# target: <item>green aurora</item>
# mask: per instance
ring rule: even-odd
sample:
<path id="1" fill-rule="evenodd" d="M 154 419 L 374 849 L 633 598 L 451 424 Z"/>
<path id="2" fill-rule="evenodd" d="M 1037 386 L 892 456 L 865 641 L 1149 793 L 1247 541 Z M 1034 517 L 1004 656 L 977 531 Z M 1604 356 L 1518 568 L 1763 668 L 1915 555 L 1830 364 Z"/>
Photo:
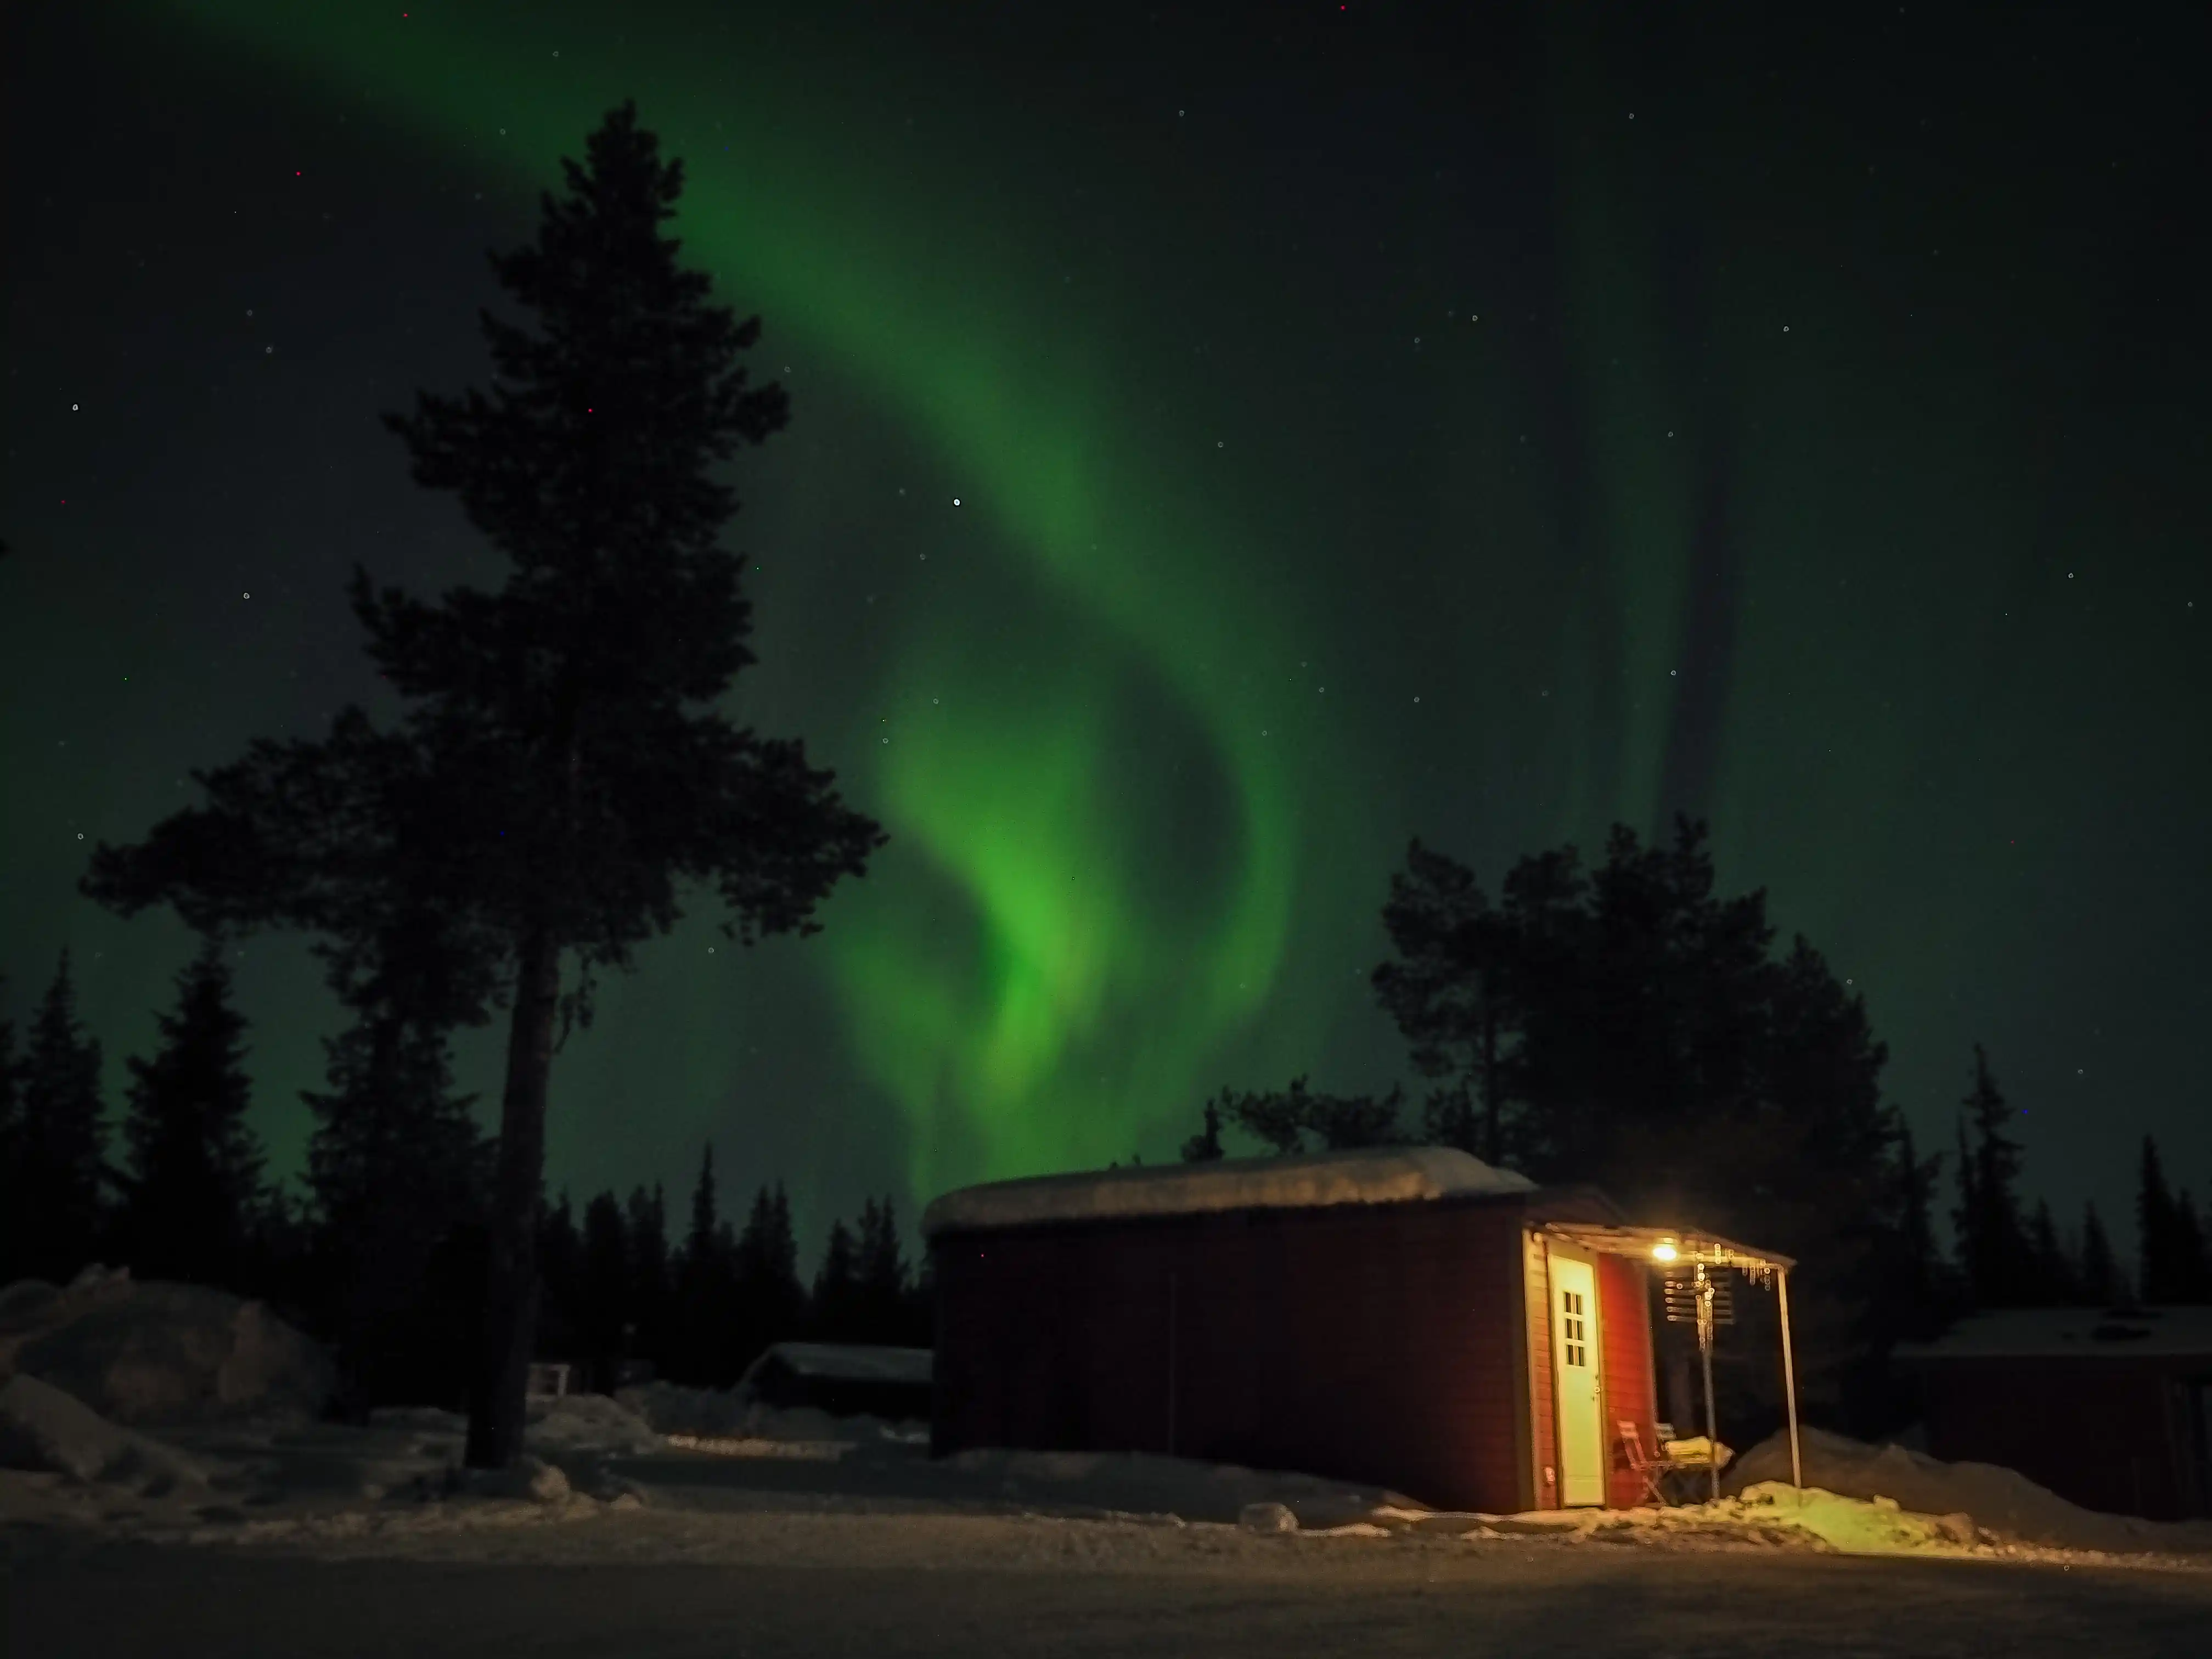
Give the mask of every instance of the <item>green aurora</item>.
<path id="1" fill-rule="evenodd" d="M 2069 889 L 2060 873 L 2089 843 L 2054 786 L 2087 768 L 2112 791 L 2155 793 L 2204 672 L 2153 557 L 2103 562 L 2094 616 L 2058 554 L 2094 538 L 2100 502 L 2023 468 L 2053 443 L 2046 397 L 2065 372 L 2019 349 L 2017 319 L 2100 293 L 2096 270 L 2045 260 L 1985 319 L 1975 295 L 2040 234 L 2019 228 L 2026 184 L 1976 185 L 1958 155 L 1901 190 L 1911 139 L 1808 118 L 1789 155 L 1770 139 L 1792 94 L 1741 74 L 1720 30 L 1691 43 L 1700 85 L 1656 85 L 1636 71 L 1637 40 L 1534 39 L 1539 83 L 1489 120 L 1497 155 L 1450 149 L 1352 216 L 1394 227 L 1371 259 L 1331 228 L 1355 181 L 1318 167 L 1279 211 L 1261 185 L 1262 138 L 1120 103 L 1105 86 L 1013 84 L 961 50 L 821 17 L 756 27 L 729 9 L 534 7 L 525 27 L 501 9 L 173 0 L 198 41 L 267 65 L 286 88 L 534 192 L 624 95 L 689 169 L 678 233 L 729 301 L 766 319 L 763 373 L 795 361 L 793 432 L 770 446 L 867 440 L 943 488 L 867 653 L 840 648 L 829 575 L 804 569 L 805 511 L 852 527 L 835 458 L 794 448 L 772 501 L 741 475 L 741 544 L 760 548 L 760 665 L 738 695 L 745 720 L 803 736 L 895 838 L 876 872 L 830 907 L 822 938 L 769 959 L 823 977 L 858 1082 L 896 1105 L 913 1197 L 963 1181 L 1169 1153 L 1208 1092 L 1313 1072 L 1327 1087 L 1387 1084 L 1403 1064 L 1364 988 L 1386 878 L 1414 833 L 1472 861 L 1488 885 L 1519 853 L 1688 810 L 1709 816 L 1725 886 L 1769 885 L 1780 926 L 1809 933 L 1869 994 L 1900 1099 L 1944 1123 L 1968 1047 L 2002 1002 L 1975 972 L 2039 937 L 2075 951 L 2101 908 L 2146 902 L 2158 861 Z M 2044 667 L 2065 644 L 2127 683 L 2130 740 L 2107 741 L 2110 685 L 2069 702 Z M 653 980 L 696 1038 L 731 988 Z M 726 1093 L 742 1059 L 701 1043 L 678 1063 L 692 1090 Z M 2072 1048 L 2022 1055 L 2020 1083 L 2053 1103 Z M 2156 605 L 2154 649 L 2112 619 Z M 1955 242 L 1950 266 L 1907 251 Z"/>

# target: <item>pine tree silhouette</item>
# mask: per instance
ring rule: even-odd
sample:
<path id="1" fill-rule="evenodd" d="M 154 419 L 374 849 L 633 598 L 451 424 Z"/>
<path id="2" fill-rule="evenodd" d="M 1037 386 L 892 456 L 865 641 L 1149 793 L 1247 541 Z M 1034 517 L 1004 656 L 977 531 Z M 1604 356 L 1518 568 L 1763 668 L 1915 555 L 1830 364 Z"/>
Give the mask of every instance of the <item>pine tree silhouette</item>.
<path id="1" fill-rule="evenodd" d="M 589 1358 L 583 1350 L 581 1295 L 581 1243 L 569 1195 L 565 1189 L 555 1204 L 541 1210 L 536 1241 L 543 1268 L 532 1349 L 535 1358 L 580 1365 Z"/>
<path id="2" fill-rule="evenodd" d="M 488 1189 L 491 1147 L 472 1115 L 473 1097 L 454 1094 L 445 1032 L 390 1012 L 369 1012 L 337 1036 L 324 1040 L 328 1090 L 301 1094 L 316 1121 L 307 1148 L 311 1273 L 331 1339 L 352 1380 L 372 1404 L 457 1404 L 465 1399 L 469 1347 L 482 1288 L 456 1278 L 461 1263 L 481 1261 L 482 1206 Z"/>
<path id="3" fill-rule="evenodd" d="M 2075 1305 L 2082 1298 L 2080 1270 L 2061 1240 L 2047 1200 L 2039 1200 L 2029 1222 L 2027 1231 L 2028 1257 L 2032 1266 L 2032 1290 L 2028 1299 L 2035 1304 L 2056 1307 Z"/>
<path id="4" fill-rule="evenodd" d="M 1997 1085 L 1982 1044 L 1975 1044 L 1975 1083 L 1964 1102 L 1960 1129 L 1960 1203 L 1954 1215 L 1969 1296 L 1978 1308 L 2021 1306 L 2034 1297 L 2034 1268 L 2019 1206 L 2020 1146 L 2002 1132 L 2013 1113 Z"/>
<path id="5" fill-rule="evenodd" d="M 2118 1266 L 2106 1229 L 2093 1201 L 2084 1205 L 2080 1257 L 2080 1282 L 2082 1302 L 2091 1307 L 2115 1307 L 2130 1300 L 2125 1278 Z"/>
<path id="6" fill-rule="evenodd" d="M 586 1386 L 596 1392 L 612 1393 L 623 1363 L 629 1358 L 633 1285 L 628 1229 L 621 1204 L 611 1191 L 604 1191 L 591 1200 L 585 1211 L 581 1233 L 577 1306 L 580 1356 L 587 1369 Z"/>
<path id="7" fill-rule="evenodd" d="M 1181 1149 L 1181 1159 L 1186 1163 L 1219 1161 L 1225 1156 L 1221 1136 L 1223 1126 L 1221 1100 L 1218 1098 L 1206 1102 L 1202 1110 L 1202 1127 L 1200 1132 L 1186 1139 Z"/>
<path id="8" fill-rule="evenodd" d="M 2187 1301 L 2191 1264 L 2179 1206 L 2168 1188 L 2154 1139 L 2148 1135 L 2143 1139 L 2139 1170 L 2137 1217 L 2141 1252 L 2139 1289 L 2142 1303 L 2154 1306 Z"/>
<path id="9" fill-rule="evenodd" d="M 116 1225 L 121 1253 L 137 1276 L 237 1287 L 260 1194 L 263 1154 L 246 1120 L 252 1088 L 244 1066 L 246 1020 L 231 1005 L 232 977 L 219 940 L 210 938 L 178 976 L 176 1008 L 160 1017 L 161 1045 L 150 1060 L 131 1057 L 131 1083 L 124 1131 L 131 1171 Z"/>
<path id="10" fill-rule="evenodd" d="M 625 1223 L 631 1273 L 629 1319 L 635 1329 L 635 1357 L 648 1361 L 656 1375 L 668 1375 L 672 1287 L 665 1201 L 659 1182 L 649 1190 L 641 1186 L 634 1190 L 625 1206 Z"/>
<path id="11" fill-rule="evenodd" d="M 864 1202 L 856 1244 L 854 1324 L 859 1341 L 898 1344 L 910 1340 L 907 1313 L 910 1275 L 897 1225 L 893 1200 L 890 1194 Z"/>
<path id="12" fill-rule="evenodd" d="M 586 163 L 564 162 L 566 196 L 544 198 L 538 240 L 491 262 L 500 283 L 538 323 L 535 333 L 484 313 L 494 384 L 457 398 L 422 394 L 412 415 L 387 416 L 422 487 L 456 492 L 469 520 L 513 565 L 499 592 L 456 587 L 431 605 L 356 574 L 350 595 L 376 666 L 410 707 L 398 735 L 378 734 L 358 708 L 343 712 L 324 743 L 257 743 L 236 765 L 199 777 L 211 804 L 164 820 L 139 848 L 96 850 L 84 890 L 122 911 L 172 901 L 195 927 L 301 927 L 351 949 L 376 932 L 394 894 L 430 894 L 462 960 L 512 989 L 495 1184 L 486 1207 L 488 1273 L 466 1455 L 471 1467 L 505 1468 L 520 1451 L 538 1279 L 535 1258 L 550 1073 L 561 1035 L 591 1018 L 593 971 L 631 965 L 635 945 L 674 926 L 682 887 L 710 884 L 723 902 L 732 939 L 814 932 L 814 908 L 884 842 L 878 825 L 846 807 L 799 745 L 730 726 L 717 703 L 751 657 L 738 559 L 717 544 L 737 500 L 711 469 L 785 424 L 782 390 L 749 386 L 739 362 L 758 327 L 709 302 L 709 279 L 678 264 L 678 243 L 665 234 L 683 178 L 625 104 L 590 137 Z"/>
<path id="13" fill-rule="evenodd" d="M 735 1246 L 735 1274 L 740 1351 L 735 1368 L 741 1372 L 768 1345 L 800 1336 L 807 1327 L 806 1297 L 798 1274 L 796 1243 L 787 1195 L 781 1182 L 757 1189 L 744 1228 Z"/>
<path id="14" fill-rule="evenodd" d="M 816 1340 L 827 1342 L 848 1342 L 859 1340 L 859 1273 L 857 1244 L 852 1232 L 842 1219 L 833 1221 L 814 1282 L 811 1300 L 811 1327 Z"/>
<path id="15" fill-rule="evenodd" d="M 100 1048 L 81 1028 L 68 951 L 64 951 L 53 981 L 37 1011 L 22 1066 L 15 1169 L 17 1182 L 18 1271 L 26 1275 L 65 1282 L 89 1261 L 103 1225 L 106 1138 L 100 1090 Z"/>

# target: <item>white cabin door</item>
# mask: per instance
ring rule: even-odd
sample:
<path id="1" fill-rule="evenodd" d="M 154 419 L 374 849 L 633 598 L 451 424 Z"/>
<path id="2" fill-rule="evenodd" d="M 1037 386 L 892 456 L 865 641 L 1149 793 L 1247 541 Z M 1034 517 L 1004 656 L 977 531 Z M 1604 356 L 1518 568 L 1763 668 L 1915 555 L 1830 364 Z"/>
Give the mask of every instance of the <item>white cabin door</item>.
<path id="1" fill-rule="evenodd" d="M 1564 1506 L 1602 1505 L 1607 1502 L 1607 1472 L 1602 1416 L 1598 1321 L 1594 1267 L 1590 1261 L 1567 1257 L 1553 1250 L 1549 1258 L 1553 1362 L 1560 1501 Z"/>

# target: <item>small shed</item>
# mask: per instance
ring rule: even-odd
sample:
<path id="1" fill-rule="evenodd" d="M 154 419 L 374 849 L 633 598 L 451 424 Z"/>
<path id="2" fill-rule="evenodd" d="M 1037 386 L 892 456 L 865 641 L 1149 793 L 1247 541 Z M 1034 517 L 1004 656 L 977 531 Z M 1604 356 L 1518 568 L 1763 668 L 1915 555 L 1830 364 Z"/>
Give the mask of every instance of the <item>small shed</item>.
<path id="1" fill-rule="evenodd" d="M 836 1416 L 870 1415 L 896 1420 L 925 1421 L 931 1414 L 933 1356 L 930 1349 L 877 1345 L 826 1344 L 792 1341 L 772 1344 L 755 1359 L 738 1381 L 736 1393 L 743 1399 L 777 1408 L 812 1407 Z"/>
<path id="2" fill-rule="evenodd" d="M 936 1455 L 981 1446 L 1145 1452 L 1303 1472 L 1387 1486 L 1438 1506 L 1491 1511 L 1635 1503 L 1643 1489 L 1622 1454 L 1622 1422 L 1650 1446 L 1656 1418 L 1649 1261 L 1675 1258 L 1674 1237 L 1622 1226 L 1615 1206 L 1592 1188 L 1546 1188 L 1451 1148 L 1415 1147 L 1112 1170 L 991 1183 L 941 1195 L 922 1218 L 938 1288 L 938 1340 L 932 1443 Z"/>
<path id="3" fill-rule="evenodd" d="M 2085 1508 L 2166 1521 L 2212 1515 L 2212 1306 L 2169 1306 L 2126 1309 L 2028 1309 L 1991 1311 L 1962 1319 L 1936 1341 L 1899 1346 L 1894 1359 L 1918 1376 L 1929 1452 L 1946 1460 L 1989 1462 L 2011 1468 Z"/>

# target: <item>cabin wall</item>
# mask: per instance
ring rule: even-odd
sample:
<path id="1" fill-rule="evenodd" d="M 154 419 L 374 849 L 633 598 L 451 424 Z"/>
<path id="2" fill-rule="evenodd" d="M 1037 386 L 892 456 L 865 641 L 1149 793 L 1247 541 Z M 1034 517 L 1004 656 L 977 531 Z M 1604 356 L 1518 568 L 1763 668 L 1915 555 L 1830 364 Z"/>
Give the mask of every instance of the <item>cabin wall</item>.
<path id="1" fill-rule="evenodd" d="M 1921 1388 L 1929 1452 L 1946 1461 L 1976 1461 L 2008 1467 L 2087 1509 L 2168 1521 L 2212 1513 L 2204 1407 L 2196 1390 L 2212 1388 L 2212 1358 L 2191 1361 L 1993 1358 L 1945 1361 L 1923 1371 Z"/>
<path id="2" fill-rule="evenodd" d="M 1603 1425 L 1608 1452 L 1608 1501 L 1613 1507 L 1629 1507 L 1648 1500 L 1641 1479 L 1627 1468 L 1618 1425 L 1625 1420 L 1635 1425 L 1640 1446 L 1650 1450 L 1656 1417 L 1650 1275 L 1639 1261 L 1611 1255 L 1598 1257 L 1597 1267 L 1605 1401 Z"/>
<path id="3" fill-rule="evenodd" d="M 1522 1209 L 1505 1203 L 1370 1206 L 1185 1216 L 939 1237 L 933 1244 L 940 1316 L 933 1448 L 939 1454 L 982 1445 L 1151 1452 L 1305 1472 L 1387 1486 L 1439 1507 L 1508 1510 L 1522 1506 L 1528 1444 L 1524 1371 L 1547 1342 L 1522 1352 Z"/>

